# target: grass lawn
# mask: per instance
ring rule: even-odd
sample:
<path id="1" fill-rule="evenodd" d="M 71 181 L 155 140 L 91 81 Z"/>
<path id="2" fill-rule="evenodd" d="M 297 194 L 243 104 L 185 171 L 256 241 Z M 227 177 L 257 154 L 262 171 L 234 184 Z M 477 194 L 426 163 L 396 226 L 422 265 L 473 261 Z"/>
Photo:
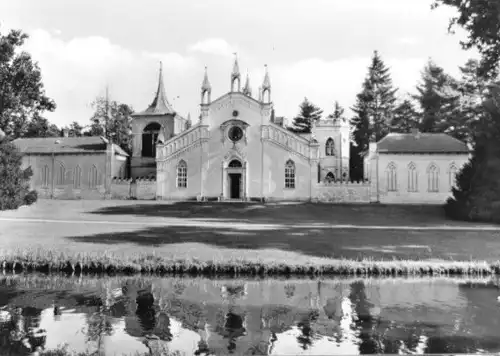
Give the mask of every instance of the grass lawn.
<path id="1" fill-rule="evenodd" d="M 500 259 L 500 230 L 486 231 L 477 229 L 488 225 L 469 224 L 445 220 L 441 206 L 399 206 L 300 204 L 174 203 L 127 201 L 62 201 L 40 200 L 37 204 L 14 211 L 0 212 L 0 238 L 3 255 L 24 259 L 80 260 L 85 259 L 90 263 L 92 258 L 77 257 L 79 253 L 94 256 L 106 252 L 108 261 L 129 261 L 127 263 L 153 264 L 156 260 L 171 263 L 175 261 L 199 264 L 214 263 L 221 268 L 229 263 L 302 266 L 331 264 L 335 260 L 377 260 L 389 261 L 400 260 L 398 266 L 413 261 L 424 261 L 429 264 L 441 261 L 483 261 L 492 263 Z M 39 256 L 12 253 L 18 249 L 22 251 L 42 249 Z M 456 230 L 441 230 L 452 226 Z M 400 227 L 414 227 L 406 231 Z M 139 252 L 143 257 L 136 257 Z"/>

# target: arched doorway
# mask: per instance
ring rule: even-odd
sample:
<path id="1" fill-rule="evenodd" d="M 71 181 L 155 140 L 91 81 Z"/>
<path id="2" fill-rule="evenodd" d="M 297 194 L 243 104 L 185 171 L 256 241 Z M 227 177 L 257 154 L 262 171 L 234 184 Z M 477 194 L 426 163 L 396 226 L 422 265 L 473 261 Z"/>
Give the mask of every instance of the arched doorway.
<path id="1" fill-rule="evenodd" d="M 158 138 L 159 133 L 161 129 L 161 125 L 156 122 L 150 122 L 144 129 L 142 135 L 142 157 L 156 157 L 156 145 Z"/>
<path id="2" fill-rule="evenodd" d="M 246 164 L 237 158 L 233 158 L 228 160 L 226 168 L 223 171 L 223 195 L 224 199 L 233 199 L 238 200 L 246 198 L 246 179 L 245 175 L 246 169 Z"/>

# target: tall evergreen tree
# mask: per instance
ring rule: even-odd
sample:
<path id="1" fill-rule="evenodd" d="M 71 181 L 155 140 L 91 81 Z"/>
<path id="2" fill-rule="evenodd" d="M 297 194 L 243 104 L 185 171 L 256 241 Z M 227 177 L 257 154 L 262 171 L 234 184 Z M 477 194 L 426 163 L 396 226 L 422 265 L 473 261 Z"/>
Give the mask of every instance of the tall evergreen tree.
<path id="1" fill-rule="evenodd" d="M 461 77 L 458 83 L 458 90 L 460 94 L 460 112 L 458 116 L 462 121 L 462 125 L 464 133 L 465 139 L 468 143 L 474 144 L 473 134 L 478 128 L 477 126 L 481 117 L 485 114 L 483 106 L 488 90 L 488 86 L 492 83 L 491 79 L 485 77 L 481 74 L 480 65 L 477 60 L 469 59 L 464 66 L 460 67 Z"/>
<path id="2" fill-rule="evenodd" d="M 328 118 L 341 121 L 346 123 L 346 119 L 344 115 L 345 114 L 345 110 L 340 104 L 338 101 L 335 101 L 334 106 L 334 110 L 332 114 L 328 115 Z"/>
<path id="3" fill-rule="evenodd" d="M 410 133 L 411 129 L 418 128 L 419 120 L 419 115 L 411 101 L 407 99 L 405 99 L 395 108 L 393 118 L 391 124 L 391 129 L 393 132 L 404 133 Z"/>
<path id="4" fill-rule="evenodd" d="M 351 177 L 355 180 L 359 180 L 363 178 L 363 162 L 362 153 L 367 151 L 370 140 L 378 141 L 384 137 L 389 133 L 396 102 L 396 95 L 397 90 L 393 86 L 391 77 L 388 68 L 377 51 L 374 51 L 372 62 L 369 68 L 368 74 L 363 83 L 361 92 L 357 95 L 355 104 L 352 108 L 355 114 L 351 121 L 354 143 L 351 147 L 351 153 L 350 166 Z"/>
<path id="5" fill-rule="evenodd" d="M 311 133 L 312 124 L 320 119 L 323 112 L 320 108 L 315 105 L 306 98 L 304 100 L 299 106 L 300 110 L 298 115 L 293 120 L 292 126 L 287 128 L 291 131 L 297 133 Z"/>
<path id="6" fill-rule="evenodd" d="M 493 222 L 500 223 L 500 186 L 498 182 L 500 175 L 500 83 L 492 86 L 484 105 L 485 115 L 481 116 L 474 133 L 475 144 L 471 159 L 456 176 L 456 188 L 452 189 L 453 197 L 449 198 L 445 206 L 446 214 L 453 218 L 463 220 Z"/>
<path id="7" fill-rule="evenodd" d="M 430 59 L 422 72 L 422 81 L 417 87 L 418 94 L 413 97 L 419 102 L 421 113 L 421 119 L 419 129 L 423 132 L 446 132 L 458 138 L 462 138 L 461 131 L 461 120 L 456 118 L 460 107 L 459 103 L 460 95 L 457 89 L 457 82 L 450 76 L 444 72 L 443 68 L 437 65 Z"/>

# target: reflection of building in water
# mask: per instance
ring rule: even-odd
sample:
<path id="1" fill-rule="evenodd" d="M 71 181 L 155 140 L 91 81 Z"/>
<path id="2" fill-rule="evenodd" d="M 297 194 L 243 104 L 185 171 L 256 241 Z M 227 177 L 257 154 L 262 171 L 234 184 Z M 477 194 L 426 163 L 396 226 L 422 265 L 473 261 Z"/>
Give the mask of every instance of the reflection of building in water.
<path id="1" fill-rule="evenodd" d="M 34 352 L 37 348 L 45 346 L 46 337 L 44 333 L 39 332 L 41 309 L 29 307 L 23 308 L 13 308 L 5 311 L 9 313 L 9 317 L 5 318 L 5 322 L 0 323 L 0 348 L 2 355 L 22 355 L 30 352 Z"/>

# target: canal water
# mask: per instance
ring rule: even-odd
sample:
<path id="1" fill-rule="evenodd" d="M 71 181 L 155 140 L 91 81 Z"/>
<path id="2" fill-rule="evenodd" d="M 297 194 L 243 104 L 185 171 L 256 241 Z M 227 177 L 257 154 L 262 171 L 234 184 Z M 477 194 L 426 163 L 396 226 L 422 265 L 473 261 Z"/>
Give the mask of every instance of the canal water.
<path id="1" fill-rule="evenodd" d="M 102 355 L 117 355 L 165 350 L 182 355 L 331 355 L 370 354 L 491 353 L 500 352 L 500 309 L 498 281 L 491 279 L 438 278 L 330 279 L 221 279 L 158 277 L 111 277 L 22 274 L 8 275 L 0 275 L 0 355 L 29 355 L 38 347 L 49 351 L 67 342 L 69 349 L 79 352 L 93 352 L 100 350 Z"/>

